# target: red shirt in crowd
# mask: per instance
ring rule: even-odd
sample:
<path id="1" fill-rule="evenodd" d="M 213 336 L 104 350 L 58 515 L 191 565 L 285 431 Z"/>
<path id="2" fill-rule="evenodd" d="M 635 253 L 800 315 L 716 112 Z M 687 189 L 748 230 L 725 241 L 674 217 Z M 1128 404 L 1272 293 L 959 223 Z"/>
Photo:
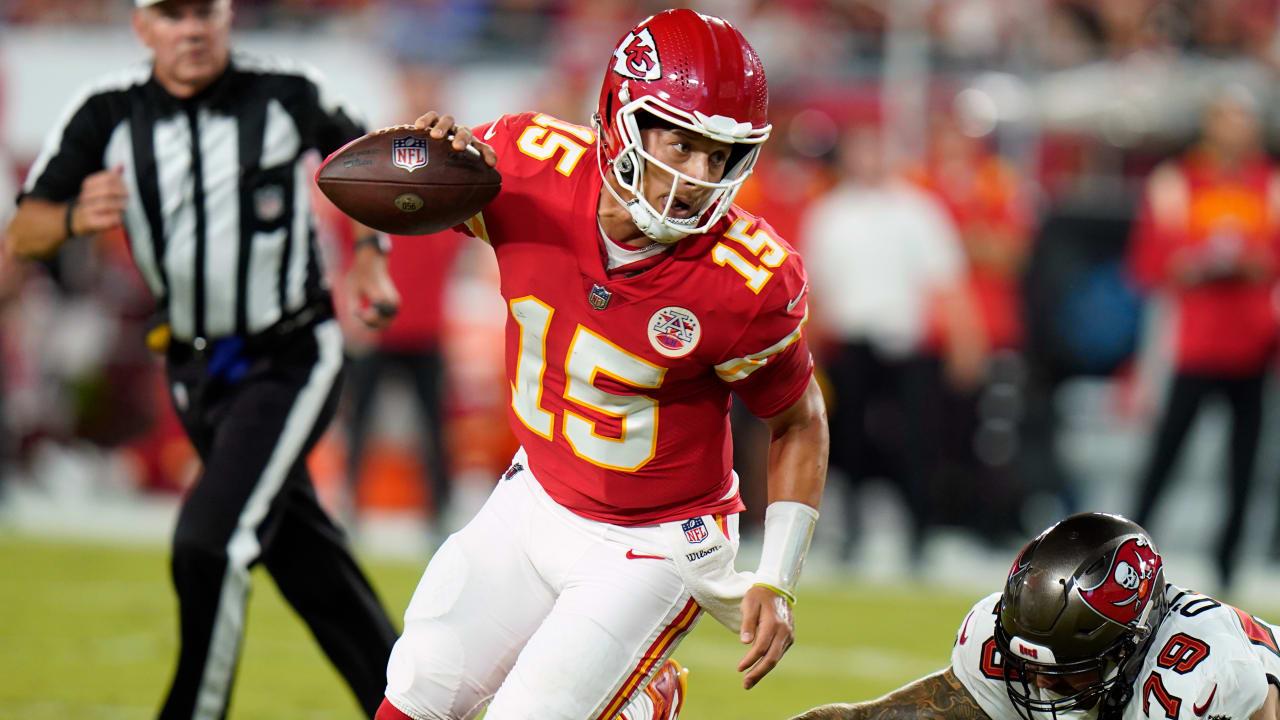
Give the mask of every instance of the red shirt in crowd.
<path id="1" fill-rule="evenodd" d="M 1223 168 L 1203 152 L 1192 151 L 1179 161 L 1159 167 L 1149 179 L 1130 246 L 1130 269 L 1142 289 L 1164 289 L 1177 301 L 1176 365 L 1180 372 L 1225 375 L 1246 375 L 1260 372 L 1269 359 L 1277 340 L 1277 319 L 1272 300 L 1275 264 L 1280 258 L 1280 219 L 1274 198 L 1280 190 L 1273 165 L 1261 155 L 1231 169 Z M 1237 269 L 1242 258 L 1265 270 L 1262 280 L 1243 277 Z M 1193 268 L 1202 280 L 1192 285 L 1174 280 L 1180 268 Z"/>
<path id="2" fill-rule="evenodd" d="M 401 297 L 401 309 L 388 327 L 379 334 L 377 343 L 380 348 L 393 351 L 408 352 L 439 349 L 442 328 L 446 286 L 453 266 L 465 238 L 456 232 L 447 231 L 429 236 L 392 236 L 393 257 L 388 264 L 389 273 Z"/>

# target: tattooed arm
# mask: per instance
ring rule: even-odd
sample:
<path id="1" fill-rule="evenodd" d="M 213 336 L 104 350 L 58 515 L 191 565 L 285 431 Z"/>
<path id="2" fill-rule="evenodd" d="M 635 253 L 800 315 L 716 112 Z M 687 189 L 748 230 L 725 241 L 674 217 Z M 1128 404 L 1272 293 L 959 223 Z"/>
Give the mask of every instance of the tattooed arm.
<path id="1" fill-rule="evenodd" d="M 854 704 L 834 704 L 816 707 L 791 720 L 991 720 L 951 671 L 948 668 L 913 682 L 878 699 Z"/>

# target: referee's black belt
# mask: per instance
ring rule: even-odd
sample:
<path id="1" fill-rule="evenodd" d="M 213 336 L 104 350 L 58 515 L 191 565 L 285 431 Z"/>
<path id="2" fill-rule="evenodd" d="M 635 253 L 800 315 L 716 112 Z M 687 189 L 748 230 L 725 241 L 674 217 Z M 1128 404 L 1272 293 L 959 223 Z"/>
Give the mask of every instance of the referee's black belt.
<path id="1" fill-rule="evenodd" d="M 200 360 L 207 361 L 217 355 L 220 348 L 232 343 L 237 349 L 237 354 L 247 356 L 260 356 L 290 345 L 297 335 L 308 331 L 316 325 L 334 317 L 331 303 L 327 301 L 317 301 L 284 318 L 262 331 L 251 335 L 237 335 L 215 338 L 198 337 L 189 342 L 174 338 L 169 341 L 166 354 L 170 361 L 179 363 Z"/>

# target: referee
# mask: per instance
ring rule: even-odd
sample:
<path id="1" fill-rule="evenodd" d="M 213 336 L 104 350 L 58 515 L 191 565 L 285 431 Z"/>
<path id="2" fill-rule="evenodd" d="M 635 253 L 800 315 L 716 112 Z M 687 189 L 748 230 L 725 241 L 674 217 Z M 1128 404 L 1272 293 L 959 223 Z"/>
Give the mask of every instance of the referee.
<path id="1" fill-rule="evenodd" d="M 397 632 L 345 544 L 345 536 L 320 507 L 304 459 L 333 416 L 339 394 L 343 341 L 323 277 L 309 204 L 310 180 L 304 161 L 314 150 L 327 155 L 363 131 L 305 71 L 229 53 L 231 0 L 135 0 L 134 31 L 153 54 L 153 62 L 102 81 L 74 101 L 52 131 L 29 173 L 10 229 L 14 252 L 21 257 L 46 257 L 69 238 L 125 226 L 135 262 L 165 318 L 147 340 L 166 354 L 171 400 L 204 466 L 180 510 L 172 550 L 172 577 L 179 601 L 181 646 L 174 678 L 160 718 L 224 718 L 245 628 L 251 566 L 261 561 L 351 688 L 369 718 L 383 698 L 387 660 Z M 363 229 L 350 281 L 364 322 L 381 328 L 399 304 L 377 237 Z"/>

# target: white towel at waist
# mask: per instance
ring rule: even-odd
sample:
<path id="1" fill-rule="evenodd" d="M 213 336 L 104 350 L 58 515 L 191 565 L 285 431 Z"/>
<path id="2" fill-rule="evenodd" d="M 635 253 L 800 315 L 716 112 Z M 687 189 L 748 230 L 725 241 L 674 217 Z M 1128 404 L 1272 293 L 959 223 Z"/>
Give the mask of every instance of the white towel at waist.
<path id="1" fill-rule="evenodd" d="M 741 601 L 754 581 L 753 573 L 736 571 L 735 564 L 737 548 L 736 515 L 728 517 L 732 539 L 725 532 L 712 514 L 682 521 L 675 521 L 662 524 L 665 545 L 687 589 L 699 605 L 715 619 L 736 634 L 740 632 L 742 623 Z"/>

